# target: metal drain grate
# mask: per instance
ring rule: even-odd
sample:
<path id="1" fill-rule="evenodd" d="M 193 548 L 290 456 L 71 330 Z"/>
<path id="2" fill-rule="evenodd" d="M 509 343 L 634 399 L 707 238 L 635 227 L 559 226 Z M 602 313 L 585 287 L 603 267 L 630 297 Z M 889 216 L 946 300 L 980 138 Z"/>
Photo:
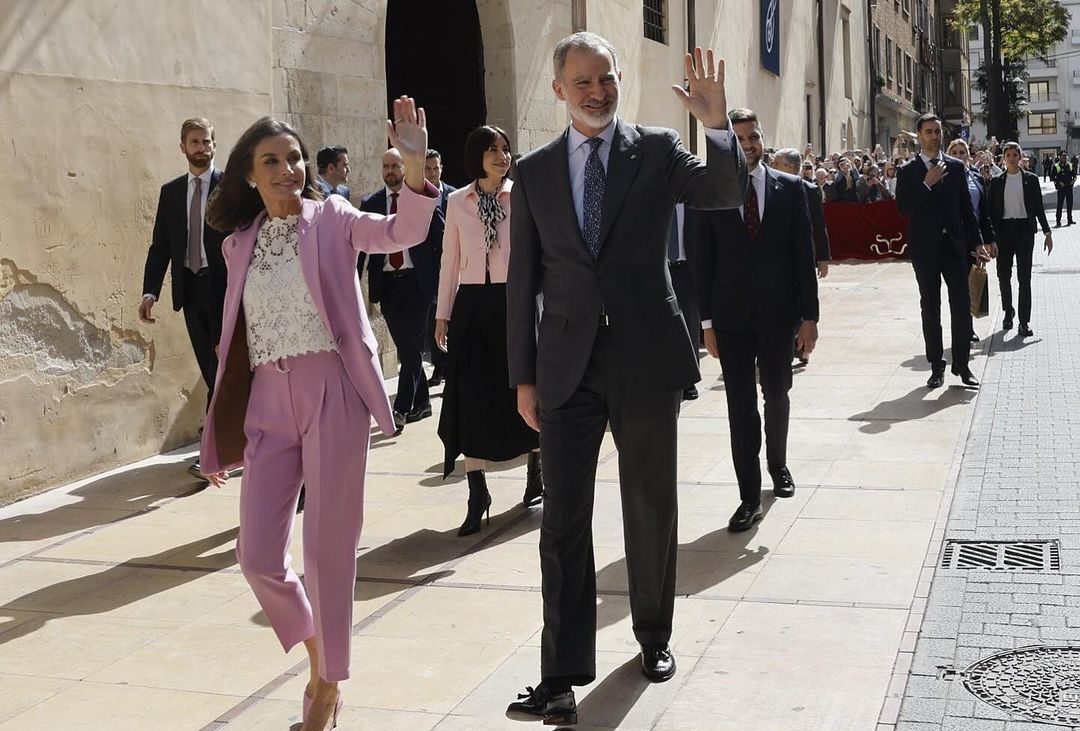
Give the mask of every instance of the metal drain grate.
<path id="1" fill-rule="evenodd" d="M 1020 541 L 982 541 L 948 540 L 941 556 L 940 568 L 964 570 L 971 569 L 1045 571 L 1060 571 L 1060 543 L 1054 540 Z"/>
<path id="2" fill-rule="evenodd" d="M 1080 647 L 1029 646 L 999 653 L 979 661 L 960 672 L 950 669 L 943 669 L 942 680 L 962 679 L 965 687 L 977 698 L 1004 711 L 1044 723 L 1062 726 L 1080 726 Z"/>

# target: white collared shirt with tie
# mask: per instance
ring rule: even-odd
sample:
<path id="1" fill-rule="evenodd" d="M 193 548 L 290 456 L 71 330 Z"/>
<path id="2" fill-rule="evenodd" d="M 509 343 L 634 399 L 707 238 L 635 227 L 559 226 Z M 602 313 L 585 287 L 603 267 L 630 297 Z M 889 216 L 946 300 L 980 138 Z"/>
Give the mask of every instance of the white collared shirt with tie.
<path id="1" fill-rule="evenodd" d="M 201 254 L 201 268 L 205 268 L 208 264 L 205 250 L 204 235 L 205 218 L 210 184 L 213 168 L 211 167 L 198 176 L 201 182 L 201 193 L 200 208 L 203 223 L 198 232 Z M 196 176 L 189 172 L 188 175 L 185 211 L 190 215 L 195 185 Z"/>
<path id="2" fill-rule="evenodd" d="M 199 228 L 198 234 L 200 243 L 201 264 L 200 269 L 208 266 L 204 240 L 206 209 L 208 199 L 210 183 L 214 168 L 211 166 L 199 176 L 194 175 L 189 171 L 187 178 L 187 186 L 185 212 L 185 220 L 190 220 L 191 208 L 195 186 L 194 181 L 197 177 L 201 180 L 201 212 L 203 224 Z M 156 297 L 150 293 L 144 293 L 143 298 L 156 301 Z M 190 269 L 187 265 L 187 251 L 185 246 L 185 267 Z"/>
<path id="3" fill-rule="evenodd" d="M 414 268 L 408 248 L 402 251 L 404 261 L 401 267 L 396 269 L 390 265 L 390 258 L 388 254 L 385 258 L 383 272 L 391 272 Z M 392 195 L 400 195 L 400 188 L 397 194 L 386 186 L 384 189 L 386 197 L 386 215 L 390 215 L 390 210 L 393 198 Z"/>

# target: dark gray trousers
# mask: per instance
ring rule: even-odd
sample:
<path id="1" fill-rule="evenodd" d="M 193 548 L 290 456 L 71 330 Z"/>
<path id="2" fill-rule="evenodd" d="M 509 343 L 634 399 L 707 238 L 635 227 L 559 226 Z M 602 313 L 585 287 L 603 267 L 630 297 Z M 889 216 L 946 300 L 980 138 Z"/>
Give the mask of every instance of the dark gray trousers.
<path id="1" fill-rule="evenodd" d="M 650 393 L 628 387 L 618 381 L 620 366 L 612 350 L 609 331 L 601 326 L 582 382 L 567 402 L 555 409 L 540 408 L 540 443 L 544 468 L 545 492 L 540 540 L 544 626 L 542 634 L 541 663 L 542 679 L 562 678 L 574 685 L 584 685 L 595 680 L 596 576 L 591 530 L 597 462 L 602 440 L 609 422 L 618 451 L 625 548 L 634 634 L 640 644 L 663 644 L 670 641 L 675 591 L 677 547 L 677 421 L 682 392 Z"/>

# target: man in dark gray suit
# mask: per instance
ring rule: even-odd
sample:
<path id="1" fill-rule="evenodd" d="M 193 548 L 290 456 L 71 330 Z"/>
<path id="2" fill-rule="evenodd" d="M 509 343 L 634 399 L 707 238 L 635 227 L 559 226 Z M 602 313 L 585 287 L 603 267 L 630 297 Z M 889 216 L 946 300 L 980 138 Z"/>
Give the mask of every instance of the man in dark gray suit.
<path id="1" fill-rule="evenodd" d="M 541 649 L 541 683 L 508 707 L 508 717 L 554 724 L 577 723 L 573 687 L 595 680 L 596 593 L 591 524 L 597 455 L 608 423 L 618 446 L 626 555 L 634 633 L 642 648 L 643 673 L 652 681 L 669 680 L 676 668 L 669 646 L 674 601 L 677 546 L 676 467 L 677 416 L 682 391 L 700 379 L 696 354 L 672 288 L 667 261 L 668 234 L 674 207 L 679 202 L 705 209 L 739 206 L 748 184 L 744 160 L 728 127 L 723 64 L 699 49 L 685 61 L 689 87 L 672 87 L 681 101 L 706 127 L 708 164 L 684 150 L 675 131 L 633 125 L 616 118 L 621 79 L 614 47 L 593 33 L 575 33 L 555 47 L 553 89 L 571 116 L 573 125 L 556 140 L 520 159 L 512 193 L 511 252 L 507 287 L 509 368 L 521 415 L 540 435 L 546 486 L 540 542 L 544 620 Z M 543 294 L 543 311 L 537 334 L 537 294 Z"/>

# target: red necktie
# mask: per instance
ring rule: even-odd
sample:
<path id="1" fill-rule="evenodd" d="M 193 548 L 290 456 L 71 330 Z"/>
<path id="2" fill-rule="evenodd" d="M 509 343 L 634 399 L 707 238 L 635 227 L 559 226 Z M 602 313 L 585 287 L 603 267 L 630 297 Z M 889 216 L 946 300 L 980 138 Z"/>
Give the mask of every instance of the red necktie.
<path id="1" fill-rule="evenodd" d="M 400 251 L 389 254 L 389 263 L 392 268 L 397 270 L 403 267 L 404 263 L 404 254 Z M 398 193 L 391 193 L 391 200 L 388 214 L 393 215 L 397 213 L 397 203 Z"/>
<path id="2" fill-rule="evenodd" d="M 748 185 L 747 195 L 744 204 L 744 223 L 748 238 L 752 240 L 756 240 L 760 229 L 760 220 L 756 190 L 752 179 Z"/>

